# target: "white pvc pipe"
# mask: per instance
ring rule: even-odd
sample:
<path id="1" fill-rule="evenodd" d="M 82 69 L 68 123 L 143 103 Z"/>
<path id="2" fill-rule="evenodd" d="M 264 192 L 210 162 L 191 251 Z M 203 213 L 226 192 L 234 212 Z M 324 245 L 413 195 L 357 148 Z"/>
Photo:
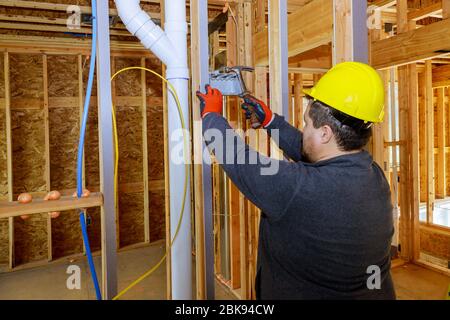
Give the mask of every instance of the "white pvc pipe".
<path id="1" fill-rule="evenodd" d="M 189 73 L 187 61 L 187 37 L 186 0 L 165 0 L 165 33 L 159 26 L 155 25 L 147 13 L 139 7 L 140 0 L 115 0 L 119 15 L 129 31 L 140 39 L 143 45 L 154 53 L 167 67 L 166 73 L 167 78 L 174 87 L 178 95 L 186 124 L 189 131 L 189 116 L 188 87 Z M 188 181 L 187 196 L 180 230 L 171 250 L 172 299 L 180 300 L 181 299 L 188 300 L 192 299 L 192 267 L 191 244 L 191 217 L 190 212 L 191 202 L 190 181 Z M 172 161 L 172 150 L 177 150 L 182 142 L 180 133 L 175 141 L 171 135 L 180 131 L 181 127 L 176 101 L 168 89 L 168 114 L 169 154 L 170 215 L 171 239 L 174 237 L 180 216 L 184 189 L 185 164 Z M 190 148 L 184 151 L 190 156 Z"/>

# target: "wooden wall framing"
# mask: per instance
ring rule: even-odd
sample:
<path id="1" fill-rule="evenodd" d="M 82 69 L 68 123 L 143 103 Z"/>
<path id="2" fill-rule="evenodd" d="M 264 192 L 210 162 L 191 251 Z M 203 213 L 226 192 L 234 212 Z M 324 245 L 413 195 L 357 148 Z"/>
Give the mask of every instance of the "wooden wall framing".
<path id="1" fill-rule="evenodd" d="M 1 59 L 0 104 L 0 156 L 1 168 L 5 168 L 0 177 L 0 202 L 12 202 L 20 192 L 30 192 L 35 199 L 42 198 L 49 190 L 60 190 L 63 195 L 71 196 L 76 187 L 76 163 L 78 136 L 87 78 L 88 57 L 81 54 L 53 54 L 49 52 L 43 54 L 14 51 L 14 53 L 4 52 Z M 162 82 L 143 71 L 128 71 L 117 77 L 114 93 L 119 129 L 120 162 L 119 171 L 119 212 L 118 241 L 121 248 L 158 241 L 165 237 L 164 180 L 164 161 L 162 99 Z M 15 217 L 0 220 L 2 243 L 0 247 L 0 270 L 10 271 L 84 253 L 77 210 L 62 211 L 60 218 L 50 219 L 47 213 L 33 215 L 27 220 Z M 94 86 L 87 131 L 84 159 L 84 185 L 93 192 L 99 191 L 99 171 L 96 86 Z M 161 63 L 153 56 L 138 58 L 132 57 L 114 57 L 112 64 L 115 69 L 132 66 L 144 66 L 161 73 Z M 100 208 L 88 209 L 89 232 L 92 250 L 100 250 Z"/>

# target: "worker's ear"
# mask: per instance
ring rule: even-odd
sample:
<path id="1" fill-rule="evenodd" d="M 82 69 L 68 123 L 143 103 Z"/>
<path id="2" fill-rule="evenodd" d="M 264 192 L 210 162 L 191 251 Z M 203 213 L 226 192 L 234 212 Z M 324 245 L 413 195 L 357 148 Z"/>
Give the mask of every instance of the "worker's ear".
<path id="1" fill-rule="evenodd" d="M 334 134 L 330 126 L 326 125 L 325 125 L 321 127 L 321 137 L 320 135 L 321 143 L 324 144 L 328 144 L 331 140 L 333 138 Z"/>

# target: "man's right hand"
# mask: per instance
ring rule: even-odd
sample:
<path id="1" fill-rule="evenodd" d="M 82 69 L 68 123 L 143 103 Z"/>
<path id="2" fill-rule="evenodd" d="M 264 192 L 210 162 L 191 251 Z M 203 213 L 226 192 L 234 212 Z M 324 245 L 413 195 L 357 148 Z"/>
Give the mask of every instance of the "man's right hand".
<path id="1" fill-rule="evenodd" d="M 273 114 L 269 107 L 265 103 L 250 95 L 245 95 L 247 96 L 243 97 L 244 102 L 242 105 L 243 110 L 245 110 L 246 115 L 247 119 L 251 119 L 252 126 L 255 130 L 260 127 L 266 127 L 272 122 L 273 118 Z"/>

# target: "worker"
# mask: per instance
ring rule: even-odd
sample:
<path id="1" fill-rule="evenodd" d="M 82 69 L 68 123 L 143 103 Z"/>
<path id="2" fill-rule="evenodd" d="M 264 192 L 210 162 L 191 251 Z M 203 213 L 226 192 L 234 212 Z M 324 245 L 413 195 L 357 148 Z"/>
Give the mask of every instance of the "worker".
<path id="1" fill-rule="evenodd" d="M 372 124 L 382 122 L 384 115 L 384 86 L 377 72 L 370 65 L 354 62 L 346 62 L 337 65 L 322 77 L 313 88 L 304 92 L 309 101 L 304 117 L 304 128 L 303 133 L 292 126 L 281 116 L 273 113 L 265 103 L 251 96 L 245 97 L 243 107 L 248 117 L 256 117 L 271 137 L 278 133 L 278 146 L 291 161 L 267 158 L 253 150 L 234 132 L 222 114 L 222 93 L 207 85 L 205 94 L 197 92 L 200 104 L 205 142 L 217 158 L 227 175 L 248 200 L 261 209 L 257 269 L 255 283 L 257 299 L 395 299 L 395 292 L 390 272 L 390 257 L 391 241 L 394 231 L 390 188 L 383 172 L 364 148 L 372 134 Z M 274 174 L 261 174 L 269 165 L 279 169 Z M 224 154 L 229 161 L 219 160 Z M 249 163 L 248 159 L 258 159 L 253 163 Z M 219 141 L 224 149 L 219 151 Z M 235 141 L 231 145 L 225 141 Z"/>

